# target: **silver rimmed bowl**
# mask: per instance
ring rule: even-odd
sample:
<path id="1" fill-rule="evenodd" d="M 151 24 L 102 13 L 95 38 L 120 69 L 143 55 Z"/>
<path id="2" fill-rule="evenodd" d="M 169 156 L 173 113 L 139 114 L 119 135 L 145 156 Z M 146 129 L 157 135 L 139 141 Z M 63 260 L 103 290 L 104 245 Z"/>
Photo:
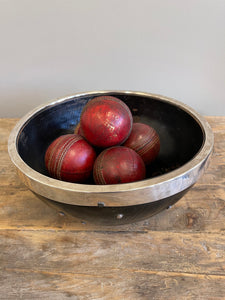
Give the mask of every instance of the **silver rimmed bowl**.
<path id="1" fill-rule="evenodd" d="M 107 225 L 116 225 L 139 221 L 149 217 L 172 205 L 182 197 L 196 182 L 203 173 L 213 149 L 213 133 L 207 121 L 193 109 L 180 102 L 170 98 L 153 94 L 128 91 L 94 91 L 90 92 L 77 94 L 48 103 L 33 110 L 22 118 L 11 132 L 8 143 L 8 151 L 21 179 L 27 187 L 43 200 L 66 213 L 87 221 Z M 119 98 L 128 105 L 133 115 L 134 121 L 142 122 L 154 127 L 160 136 L 161 146 L 160 152 L 155 162 L 147 168 L 147 178 L 141 181 L 130 183 L 110 185 L 95 185 L 91 182 L 87 184 L 79 184 L 66 182 L 51 178 L 45 168 L 44 159 L 45 152 L 49 144 L 60 135 L 73 132 L 79 120 L 82 109 L 88 101 L 99 95 L 111 95 Z"/>

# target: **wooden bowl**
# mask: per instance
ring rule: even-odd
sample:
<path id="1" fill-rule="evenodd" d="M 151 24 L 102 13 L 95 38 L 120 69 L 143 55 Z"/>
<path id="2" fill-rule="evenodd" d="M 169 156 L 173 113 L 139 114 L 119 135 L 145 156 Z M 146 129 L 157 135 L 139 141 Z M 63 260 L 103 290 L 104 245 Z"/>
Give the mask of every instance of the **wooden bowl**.
<path id="1" fill-rule="evenodd" d="M 16 167 L 19 175 L 24 184 L 41 198 L 69 214 L 84 220 L 106 225 L 116 225 L 139 221 L 149 217 L 172 205 L 181 198 L 203 173 L 213 149 L 213 133 L 207 121 L 191 108 L 173 99 L 155 94 L 127 91 L 95 91 L 70 96 L 43 105 L 33 110 L 20 120 L 10 134 L 8 145 L 8 150 L 12 161 Z M 110 185 L 80 184 L 65 182 L 49 177 L 44 162 L 45 151 L 51 142 L 60 135 L 73 132 L 80 119 L 81 110 L 88 101 L 99 95 L 109 95 L 117 97 L 128 105 L 133 115 L 134 122 L 142 122 L 154 127 L 160 136 L 161 146 L 160 152 L 154 163 L 147 168 L 147 179 L 138 182 Z"/>

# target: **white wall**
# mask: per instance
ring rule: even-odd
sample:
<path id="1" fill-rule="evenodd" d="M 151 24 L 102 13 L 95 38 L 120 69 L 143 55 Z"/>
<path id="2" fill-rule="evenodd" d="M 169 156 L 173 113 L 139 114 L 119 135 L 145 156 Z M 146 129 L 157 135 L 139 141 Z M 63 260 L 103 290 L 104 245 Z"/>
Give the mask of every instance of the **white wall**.
<path id="1" fill-rule="evenodd" d="M 0 0 L 0 117 L 20 117 L 33 108 L 52 99 L 79 92 L 101 89 L 134 90 L 161 94 L 167 96 L 172 97 L 191 106 L 203 115 L 225 115 L 225 0 L 85 0 L 41 0 L 37 1 L 25 0 Z"/>

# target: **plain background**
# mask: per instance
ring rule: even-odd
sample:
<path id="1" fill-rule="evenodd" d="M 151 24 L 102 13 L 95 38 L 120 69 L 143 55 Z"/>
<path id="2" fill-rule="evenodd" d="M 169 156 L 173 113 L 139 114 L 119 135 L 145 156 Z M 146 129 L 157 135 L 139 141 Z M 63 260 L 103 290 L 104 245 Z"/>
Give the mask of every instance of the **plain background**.
<path id="1" fill-rule="evenodd" d="M 225 115 L 225 0 L 85 0 L 41 0 L 37 1 L 23 0 L 0 0 L 0 117 L 20 117 L 32 109 L 39 105 L 64 96 L 76 93 L 94 90 L 129 90 L 155 93 L 174 98 L 190 106 L 203 115 Z"/>

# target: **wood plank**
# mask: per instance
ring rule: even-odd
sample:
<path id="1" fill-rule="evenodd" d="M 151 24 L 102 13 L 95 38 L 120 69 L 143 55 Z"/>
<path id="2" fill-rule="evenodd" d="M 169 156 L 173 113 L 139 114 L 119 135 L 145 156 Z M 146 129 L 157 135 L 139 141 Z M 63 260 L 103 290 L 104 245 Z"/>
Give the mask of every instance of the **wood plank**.
<path id="1" fill-rule="evenodd" d="M 171 272 L 194 274 L 225 276 L 225 234 L 219 234 L 197 233 L 153 232 L 105 231 L 92 231 L 90 240 L 90 233 L 85 231 L 49 230 L 0 230 L 1 243 L 0 247 L 1 259 L 1 268 L 8 269 L 30 269 L 36 271 L 42 270 L 47 272 L 53 270 L 58 273 L 63 272 L 73 273 L 75 269 L 77 273 L 99 274 L 105 270 L 133 270 Z"/>
<path id="2" fill-rule="evenodd" d="M 123 226 L 106 228 L 106 230 L 145 230 L 168 231 L 166 230 L 181 232 L 191 231 L 202 232 L 206 231 L 215 232 L 223 232 L 225 228 L 224 222 L 225 214 L 225 117 L 209 117 L 207 118 L 213 129 L 215 137 L 215 146 L 211 161 L 207 170 L 194 187 L 175 205 L 170 209 L 163 212 L 151 218 L 141 222 Z M 18 178 L 15 169 L 10 160 L 7 151 L 7 142 L 9 134 L 17 120 L 13 119 L 0 119 L 0 155 L 1 159 L 0 172 L 0 228 L 28 228 L 32 229 L 55 228 L 65 228 L 75 230 L 102 230 L 102 227 L 96 226 L 87 222 L 85 223 L 80 219 L 73 218 L 66 214 L 51 208 L 41 201 L 22 184 Z"/>
<path id="3" fill-rule="evenodd" d="M 124 271 L 111 270 L 107 273 L 93 276 L 87 274 L 71 273 L 43 272 L 45 271 L 35 272 L 31 270 L 27 271 L 12 269 L 6 271 L 2 277 L 0 277 L 1 281 L 0 292 L 3 299 L 12 300 L 19 299 L 28 300 L 32 299 L 61 300 L 65 299 L 80 300 L 92 299 L 97 300 L 160 300 L 164 299 L 175 300 L 220 300 L 224 299 L 225 291 L 225 278 L 220 276 L 202 275 L 194 276 L 190 274 L 159 272 L 150 271 L 148 272 L 128 270 Z"/>
<path id="4" fill-rule="evenodd" d="M 1 257 L 0 288 L 0 295 L 4 295 L 6 299 L 13 299 L 17 298 L 28 299 L 50 298 L 63 299 L 70 296 L 74 299 L 192 299 L 224 299 L 225 291 L 225 236 L 220 234 L 157 232 L 92 232 L 91 238 L 89 232 L 71 232 L 63 230 L 56 231 L 52 230 L 0 230 L 1 243 L 0 248 Z"/>

